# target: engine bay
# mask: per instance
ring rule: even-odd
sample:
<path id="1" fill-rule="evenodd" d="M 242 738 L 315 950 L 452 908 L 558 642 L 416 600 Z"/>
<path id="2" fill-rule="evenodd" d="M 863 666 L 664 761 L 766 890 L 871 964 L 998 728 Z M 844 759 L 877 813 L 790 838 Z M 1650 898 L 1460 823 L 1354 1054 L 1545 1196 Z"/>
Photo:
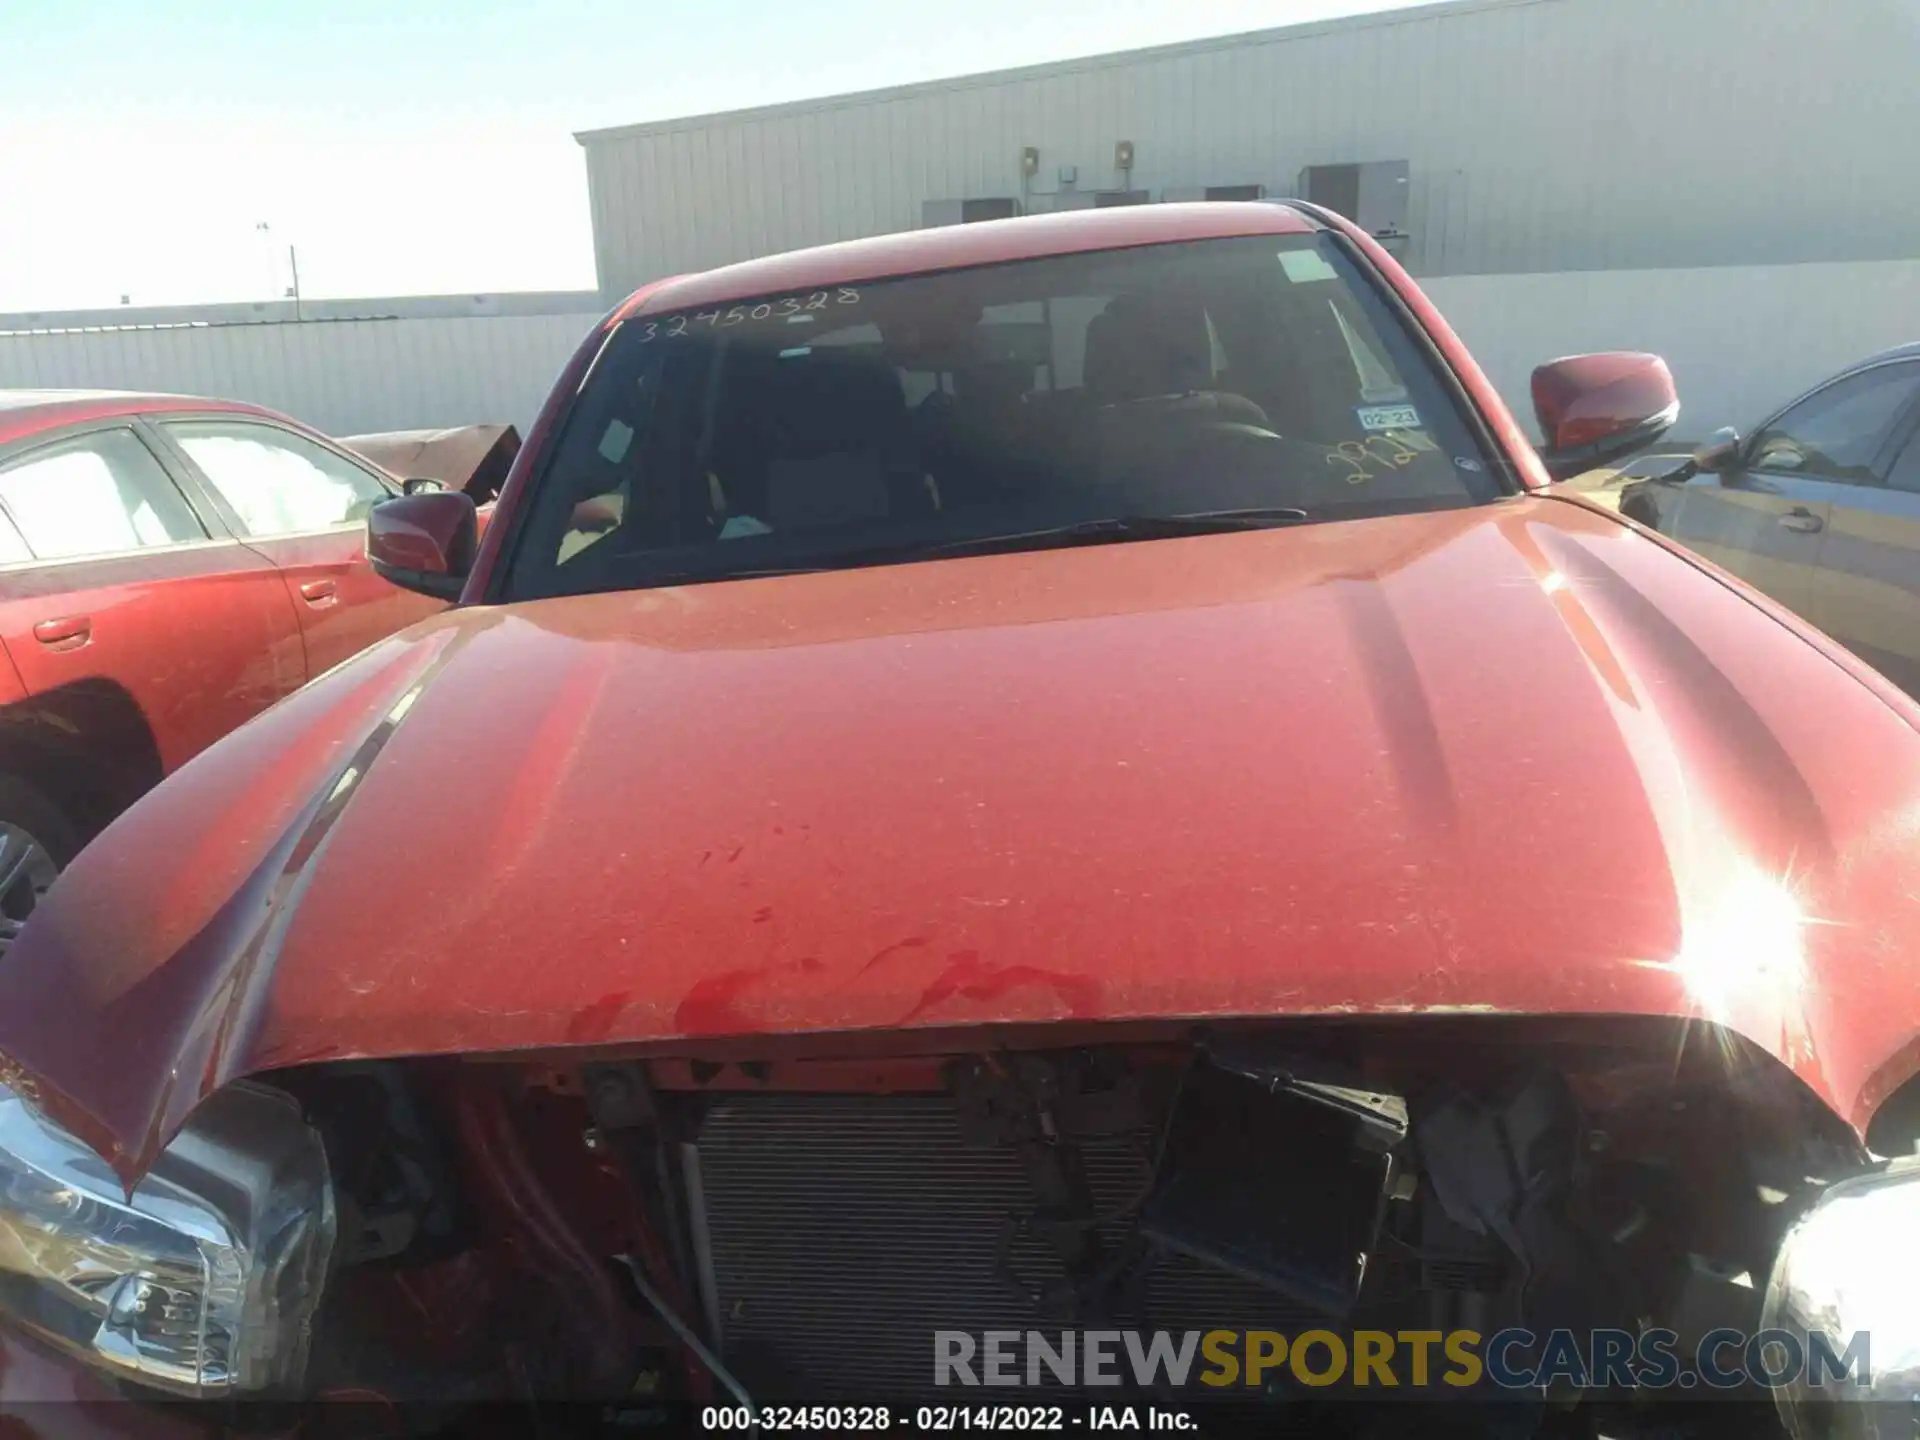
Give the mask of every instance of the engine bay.
<path id="1" fill-rule="evenodd" d="M 1395 1022 L 1146 1028 L 1120 1035 L 912 1036 L 912 1050 L 821 1053 L 822 1043 L 689 1056 L 510 1057 L 327 1066 L 281 1076 L 325 1135 L 339 1196 L 340 1236 L 308 1370 L 311 1395 L 374 1399 L 426 1432 L 475 1403 L 514 1402 L 568 1423 L 625 1423 L 683 1405 L 892 1404 L 1086 1394 L 1085 1374 L 1057 1357 L 1095 1333 L 1194 1335 L 1279 1336 L 1671 1330 L 1685 1347 L 1716 1326 L 1755 1331 L 1771 1261 L 1788 1226 L 1816 1192 L 1864 1158 L 1857 1139 L 1775 1060 L 1713 1027 L 1662 1022 L 1439 1017 Z M 1591 1383 L 1502 1396 L 1520 1434 L 1750 1433 L 1761 1391 L 1745 1407 L 1680 1405 Z M 1322 1417 L 1335 1433 L 1363 1433 L 1379 1391 L 1302 1383 L 1296 1370 L 1247 1368 L 1216 1395 L 1122 1366 L 1105 1399 L 1167 1397 Z M 1021 1337 L 1014 1391 L 986 1386 L 989 1336 Z M 1484 1382 L 1435 1400 L 1488 1398 Z"/>

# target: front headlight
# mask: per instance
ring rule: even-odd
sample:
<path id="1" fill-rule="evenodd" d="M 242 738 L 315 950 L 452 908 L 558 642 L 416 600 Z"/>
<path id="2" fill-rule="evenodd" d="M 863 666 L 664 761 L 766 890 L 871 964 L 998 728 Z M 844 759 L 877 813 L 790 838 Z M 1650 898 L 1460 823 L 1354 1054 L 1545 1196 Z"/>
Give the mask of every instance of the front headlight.
<path id="1" fill-rule="evenodd" d="M 101 1157 L 40 1117 L 13 1093 L 0 1088 L 0 1312 L 15 1324 L 113 1374 L 179 1394 L 207 1398 L 241 1393 L 284 1392 L 297 1387 L 334 1238 L 335 1218 L 325 1153 L 295 1100 L 276 1091 L 242 1082 L 210 1096 L 129 1199 Z"/>
<path id="2" fill-rule="evenodd" d="M 1913 1436 L 1913 1405 L 1920 1400 L 1920 1256 L 1913 1239 L 1920 1226 L 1920 1159 L 1905 1158 L 1875 1172 L 1838 1183 L 1825 1192 L 1787 1234 L 1774 1267 L 1765 1302 L 1764 1330 L 1783 1334 L 1784 1382 L 1775 1393 L 1788 1428 L 1795 1437 Z"/>

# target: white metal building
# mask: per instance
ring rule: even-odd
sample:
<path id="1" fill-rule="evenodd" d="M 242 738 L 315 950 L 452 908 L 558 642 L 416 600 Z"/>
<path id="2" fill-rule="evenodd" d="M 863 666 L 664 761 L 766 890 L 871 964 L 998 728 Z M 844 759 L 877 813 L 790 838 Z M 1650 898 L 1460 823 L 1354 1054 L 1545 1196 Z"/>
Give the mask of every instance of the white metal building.
<path id="1" fill-rule="evenodd" d="M 1384 13 L 814 101 L 584 133 L 599 280 L 609 298 L 661 276 L 806 245 L 915 227 L 963 202 L 1000 201 L 1031 212 L 1112 192 L 1152 200 L 1219 187 L 1262 186 L 1271 197 L 1297 193 L 1307 168 L 1405 162 L 1400 253 L 1521 410 L 1532 365 L 1560 353 L 1607 346 L 1661 349 L 1681 380 L 1685 435 L 1755 419 L 1755 411 L 1857 355 L 1920 336 L 1920 0 L 1454 0 Z"/>
<path id="2" fill-rule="evenodd" d="M 600 293 L 458 297 L 281 304 L 0 316 L 0 387 L 77 385 L 215 393 L 270 404 L 339 433 L 532 419 L 553 375 L 607 302 L 652 278 L 811 244 L 901 229 L 997 207 L 1030 210 L 1258 187 L 1280 196 L 1353 177 L 1339 167 L 1386 165 L 1394 245 L 1523 416 L 1531 367 L 1556 355 L 1604 347 L 1656 349 L 1673 363 L 1684 403 L 1677 439 L 1740 423 L 1855 357 L 1920 335 L 1920 0 L 1452 0 L 1378 14 L 841 97 L 584 134 Z"/>
<path id="3" fill-rule="evenodd" d="M 1405 263 L 1416 276 L 1920 258 L 1920 4 L 1901 0 L 1457 0 L 1378 14 L 810 102 L 584 133 L 601 288 L 620 293 L 657 276 L 785 249 L 918 226 L 926 200 L 1004 197 L 1046 203 L 1058 189 L 1162 191 L 1263 184 L 1272 195 L 1292 195 L 1304 167 L 1395 160 L 1408 163 Z M 1131 170 L 1116 170 L 1116 145 L 1131 145 Z M 1022 155 L 1037 149 L 1037 174 L 1022 176 Z"/>

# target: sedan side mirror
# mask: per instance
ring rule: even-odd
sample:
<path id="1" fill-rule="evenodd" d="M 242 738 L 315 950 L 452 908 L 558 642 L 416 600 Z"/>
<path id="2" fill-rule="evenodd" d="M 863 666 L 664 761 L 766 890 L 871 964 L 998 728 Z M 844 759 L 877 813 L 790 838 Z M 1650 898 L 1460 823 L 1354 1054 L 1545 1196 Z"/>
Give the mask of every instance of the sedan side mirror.
<path id="1" fill-rule="evenodd" d="M 1536 369 L 1532 376 L 1532 396 L 1543 439 L 1541 457 L 1553 479 L 1560 480 L 1649 446 L 1671 427 L 1679 414 L 1679 402 L 1670 370 L 1660 356 L 1636 352 L 1603 352 L 1559 359 Z"/>
<path id="2" fill-rule="evenodd" d="M 1692 453 L 1692 468 L 1699 473 L 1719 474 L 1736 467 L 1743 437 L 1733 427 L 1722 427 L 1714 432 Z"/>
<path id="3" fill-rule="evenodd" d="M 447 488 L 444 483 L 436 479 L 424 477 L 407 478 L 403 483 L 404 494 L 412 495 L 444 492 Z"/>
<path id="4" fill-rule="evenodd" d="M 478 526 L 476 506 L 464 493 L 439 490 L 408 494 L 376 504 L 367 517 L 366 555 L 375 572 L 396 586 L 449 601 L 458 600 L 476 555 Z"/>

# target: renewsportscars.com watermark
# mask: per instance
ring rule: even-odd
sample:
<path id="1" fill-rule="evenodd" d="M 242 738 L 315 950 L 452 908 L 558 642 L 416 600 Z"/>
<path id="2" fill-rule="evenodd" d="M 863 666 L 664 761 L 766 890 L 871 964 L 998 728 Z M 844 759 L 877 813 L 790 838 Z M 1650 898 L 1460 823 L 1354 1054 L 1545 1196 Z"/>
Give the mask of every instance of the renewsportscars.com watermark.
<path id="1" fill-rule="evenodd" d="M 1266 1330 L 1156 1331 L 1127 1330 L 934 1332 L 934 1380 L 940 1386 L 1004 1388 L 1046 1386 L 1206 1387 L 1224 1395 L 1288 1382 L 1311 1387 L 1344 1386 L 1372 1391 L 1492 1386 L 1515 1391 L 1550 1387 L 1725 1391 L 1799 1384 L 1838 1392 L 1869 1387 L 1872 1376 L 1869 1332 L 1856 1332 L 1843 1342 L 1818 1332 L 1711 1330 L 1689 1348 L 1670 1330 L 1533 1331 L 1511 1327 L 1486 1336 L 1471 1330 L 1332 1331 L 1318 1328 L 1291 1335 Z"/>

